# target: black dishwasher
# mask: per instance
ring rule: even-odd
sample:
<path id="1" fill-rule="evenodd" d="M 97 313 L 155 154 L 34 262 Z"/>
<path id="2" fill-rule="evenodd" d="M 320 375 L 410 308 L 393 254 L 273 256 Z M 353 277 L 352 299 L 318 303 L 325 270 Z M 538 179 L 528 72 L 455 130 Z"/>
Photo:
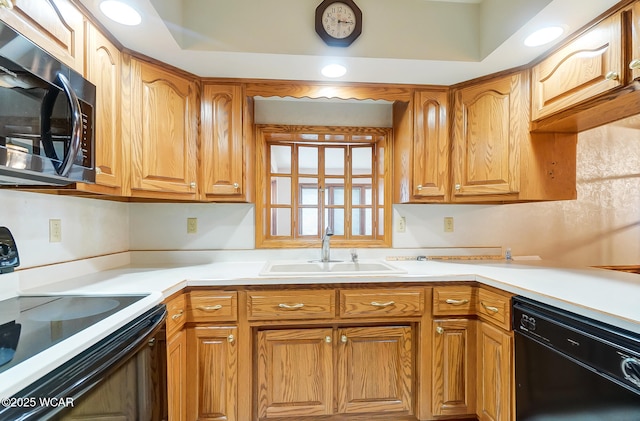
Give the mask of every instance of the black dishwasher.
<path id="1" fill-rule="evenodd" d="M 519 296 L 513 299 L 513 325 L 515 339 L 516 420 L 521 421 L 549 421 L 570 420 L 640 421 L 640 335 L 632 332 Z"/>

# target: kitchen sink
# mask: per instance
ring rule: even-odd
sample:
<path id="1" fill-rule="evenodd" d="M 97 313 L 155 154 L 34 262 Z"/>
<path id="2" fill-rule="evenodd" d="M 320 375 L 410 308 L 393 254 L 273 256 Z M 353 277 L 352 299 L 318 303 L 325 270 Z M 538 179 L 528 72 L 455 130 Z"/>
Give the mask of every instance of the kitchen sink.
<path id="1" fill-rule="evenodd" d="M 261 276 L 312 276 L 335 275 L 373 275 L 396 274 L 406 273 L 407 272 L 381 261 L 375 260 L 363 260 L 358 262 L 336 261 L 323 262 L 319 261 L 271 261 L 267 263 L 260 273 Z"/>

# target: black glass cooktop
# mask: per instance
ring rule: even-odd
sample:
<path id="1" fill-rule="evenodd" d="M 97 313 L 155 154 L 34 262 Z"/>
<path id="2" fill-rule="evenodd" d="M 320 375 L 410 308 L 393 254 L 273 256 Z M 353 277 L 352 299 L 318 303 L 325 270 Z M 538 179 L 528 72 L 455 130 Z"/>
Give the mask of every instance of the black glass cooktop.
<path id="1" fill-rule="evenodd" d="M 0 373 L 26 360 L 44 350 L 64 340 L 145 297 L 144 295 L 134 295 L 132 296 L 23 296 L 0 301 Z"/>

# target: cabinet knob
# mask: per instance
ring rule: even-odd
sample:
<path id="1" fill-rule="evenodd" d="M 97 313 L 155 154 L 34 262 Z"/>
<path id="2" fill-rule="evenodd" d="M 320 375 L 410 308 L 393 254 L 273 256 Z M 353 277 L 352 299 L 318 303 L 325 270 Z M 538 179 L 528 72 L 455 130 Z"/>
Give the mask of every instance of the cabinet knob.
<path id="1" fill-rule="evenodd" d="M 11 9 L 13 9 L 13 1 L 11 0 L 0 0 L 0 8 Z"/>
<path id="2" fill-rule="evenodd" d="M 436 332 L 439 334 L 443 334 L 444 332 L 444 328 L 440 327 L 442 326 L 437 326 L 436 328 Z"/>
<path id="3" fill-rule="evenodd" d="M 239 189 L 239 183 L 234 183 L 233 185 L 234 189 Z"/>
<path id="4" fill-rule="evenodd" d="M 342 336 L 341 334 L 341 342 L 343 343 L 347 343 L 348 341 L 348 340 L 347 336 L 343 334 Z"/>
<path id="5" fill-rule="evenodd" d="M 229 334 L 227 338 L 229 343 L 233 343 L 235 340 L 235 338 L 233 334 Z"/>
<path id="6" fill-rule="evenodd" d="M 640 68 L 640 59 L 633 59 L 629 64 L 629 66 L 628 67 L 633 70 L 638 69 Z"/>
<path id="7" fill-rule="evenodd" d="M 331 343 L 332 341 L 332 340 L 331 336 L 328 336 L 328 334 L 325 338 L 325 342 L 327 343 Z"/>
<path id="8" fill-rule="evenodd" d="M 460 191 L 461 189 L 461 185 L 459 184 L 455 184 L 455 189 L 456 191 Z"/>
<path id="9" fill-rule="evenodd" d="M 98 175 L 102 174 L 102 171 L 100 167 L 96 167 L 95 169 L 96 175 Z M 2 7 L 1 5 L 0 7 Z"/>
<path id="10" fill-rule="evenodd" d="M 613 81 L 614 80 L 618 80 L 619 76 L 617 72 L 611 71 L 610 71 L 606 73 L 605 78 L 607 80 Z"/>
<path id="11" fill-rule="evenodd" d="M 195 189 L 197 185 L 196 182 L 191 182 L 190 184 L 190 188 Z"/>
<path id="12" fill-rule="evenodd" d="M 423 187 L 422 185 L 419 185 L 416 187 L 418 191 L 421 191 Z"/>

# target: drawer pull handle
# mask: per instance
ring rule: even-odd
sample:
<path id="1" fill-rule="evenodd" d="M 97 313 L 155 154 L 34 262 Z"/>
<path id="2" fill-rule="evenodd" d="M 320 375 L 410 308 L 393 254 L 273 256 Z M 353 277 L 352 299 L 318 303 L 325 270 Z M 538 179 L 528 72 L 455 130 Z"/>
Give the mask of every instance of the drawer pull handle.
<path id="1" fill-rule="evenodd" d="M 181 310 L 176 314 L 172 315 L 172 320 L 176 320 L 183 316 L 183 310 Z"/>
<path id="2" fill-rule="evenodd" d="M 223 306 L 219 304 L 218 305 L 200 306 L 196 307 L 198 310 L 210 312 L 208 311 L 216 311 L 222 309 Z"/>
<path id="3" fill-rule="evenodd" d="M 469 303 L 469 300 L 467 299 L 460 299 L 462 300 L 456 299 L 446 299 L 446 304 L 448 304 L 456 306 L 463 305 Z"/>
<path id="4" fill-rule="evenodd" d="M 616 72 L 614 71 L 610 71 L 606 73 L 605 78 L 607 80 L 613 81 L 614 80 L 618 80 L 619 76 L 620 75 Z"/>
<path id="5" fill-rule="evenodd" d="M 373 300 L 370 304 L 371 306 L 378 307 L 382 308 L 394 305 L 395 303 L 394 301 L 390 301 L 382 303 L 374 301 Z"/>
<path id="6" fill-rule="evenodd" d="M 640 59 L 633 59 L 629 64 L 629 68 L 633 70 L 638 69 L 640 68 Z"/>
<path id="7" fill-rule="evenodd" d="M 227 338 L 229 343 L 233 343 L 235 340 L 235 338 L 233 334 L 229 334 Z"/>
<path id="8" fill-rule="evenodd" d="M 436 332 L 441 335 L 442 334 L 444 333 L 444 328 L 440 326 L 437 326 L 436 328 Z"/>
<path id="9" fill-rule="evenodd" d="M 341 335 L 341 342 L 343 343 L 347 343 L 348 341 L 347 335 L 343 335 L 345 334 Z"/>
<path id="10" fill-rule="evenodd" d="M 299 303 L 291 305 L 282 303 L 281 303 L 277 306 L 280 308 L 290 310 L 295 310 L 300 309 L 304 307 L 304 305 L 303 303 Z"/>
<path id="11" fill-rule="evenodd" d="M 488 311 L 495 313 L 498 313 L 499 311 L 499 309 L 497 307 L 491 306 L 486 305 L 485 303 L 481 301 L 481 305 Z"/>

